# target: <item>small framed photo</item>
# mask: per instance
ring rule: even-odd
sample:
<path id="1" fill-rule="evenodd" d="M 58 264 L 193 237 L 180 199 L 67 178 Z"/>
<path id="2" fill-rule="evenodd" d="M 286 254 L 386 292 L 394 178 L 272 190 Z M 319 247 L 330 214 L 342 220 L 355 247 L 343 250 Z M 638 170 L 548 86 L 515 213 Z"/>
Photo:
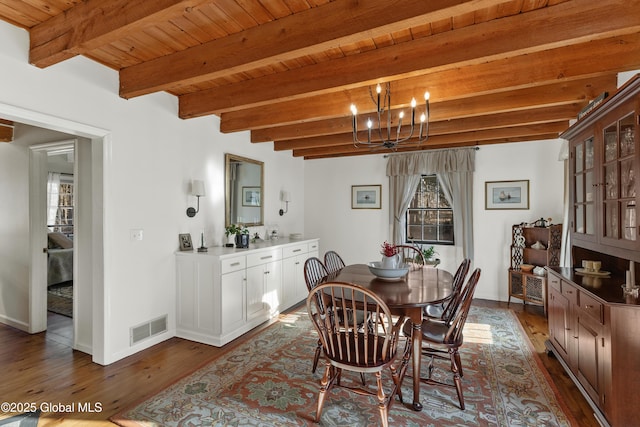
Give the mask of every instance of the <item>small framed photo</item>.
<path id="1" fill-rule="evenodd" d="M 352 185 L 352 209 L 381 209 L 381 185 Z"/>
<path id="2" fill-rule="evenodd" d="M 191 239 L 191 235 L 187 233 L 188 234 L 179 234 L 180 251 L 189 251 L 193 250 L 192 240 Z"/>
<path id="3" fill-rule="evenodd" d="M 242 206 L 257 207 L 261 206 L 261 187 L 242 187 Z"/>
<path id="4" fill-rule="evenodd" d="M 485 182 L 485 209 L 529 209 L 529 180 L 521 180 L 517 181 L 489 181 Z"/>

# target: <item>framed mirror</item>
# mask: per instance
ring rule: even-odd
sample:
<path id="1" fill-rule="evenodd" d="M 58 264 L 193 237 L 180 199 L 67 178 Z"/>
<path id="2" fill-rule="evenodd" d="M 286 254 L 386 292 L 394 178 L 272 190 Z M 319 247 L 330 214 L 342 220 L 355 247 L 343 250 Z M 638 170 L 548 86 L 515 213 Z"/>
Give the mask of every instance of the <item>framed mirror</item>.
<path id="1" fill-rule="evenodd" d="M 242 224 L 246 226 L 258 226 L 263 225 L 264 221 L 263 213 L 264 211 L 263 196 L 263 162 L 227 153 L 225 153 L 225 226 L 232 224 Z"/>

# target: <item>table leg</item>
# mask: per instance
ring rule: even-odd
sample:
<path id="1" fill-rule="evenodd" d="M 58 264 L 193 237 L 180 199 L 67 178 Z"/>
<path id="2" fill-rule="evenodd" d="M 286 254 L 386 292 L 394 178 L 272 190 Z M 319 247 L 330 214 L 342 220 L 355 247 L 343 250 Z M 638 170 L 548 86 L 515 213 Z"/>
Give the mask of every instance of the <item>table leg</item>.
<path id="1" fill-rule="evenodd" d="M 413 380 L 413 410 L 417 411 L 421 411 L 423 407 L 420 401 L 420 376 L 422 340 L 421 326 L 422 322 L 421 315 L 418 323 L 413 319 L 411 319 L 412 323 L 412 344 Z"/>

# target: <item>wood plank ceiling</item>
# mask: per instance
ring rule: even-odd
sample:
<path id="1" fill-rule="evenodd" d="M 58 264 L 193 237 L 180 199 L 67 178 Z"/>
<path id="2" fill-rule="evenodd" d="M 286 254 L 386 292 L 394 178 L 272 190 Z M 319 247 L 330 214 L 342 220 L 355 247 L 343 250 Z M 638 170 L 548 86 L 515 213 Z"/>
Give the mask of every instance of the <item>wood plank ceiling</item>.
<path id="1" fill-rule="evenodd" d="M 49 67 L 80 54 L 119 71 L 121 97 L 132 98 L 163 90 L 179 97 L 179 117 L 186 119 L 213 114 L 219 116 L 221 132 L 250 131 L 253 143 L 274 142 L 274 150 L 289 150 L 305 159 L 370 154 L 367 149 L 353 147 L 349 104 L 357 103 L 363 122 L 373 108 L 368 89 L 377 82 L 391 82 L 394 124 L 399 110 L 428 89 L 431 95 L 429 141 L 417 148 L 414 143 L 398 151 L 476 145 L 555 138 L 588 102 L 603 92 L 614 92 L 618 72 L 640 69 L 640 0 L 428 0 L 181 0 L 132 1 L 128 0 L 0 0 L 0 18 L 30 31 L 30 62 L 37 67 Z"/>

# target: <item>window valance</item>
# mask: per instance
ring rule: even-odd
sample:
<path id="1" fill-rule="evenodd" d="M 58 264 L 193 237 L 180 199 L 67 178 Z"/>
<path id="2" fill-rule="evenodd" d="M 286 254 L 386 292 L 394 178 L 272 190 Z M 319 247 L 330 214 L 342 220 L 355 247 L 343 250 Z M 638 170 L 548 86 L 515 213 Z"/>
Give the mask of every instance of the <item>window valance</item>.
<path id="1" fill-rule="evenodd" d="M 474 172 L 475 168 L 475 155 L 476 147 L 471 148 L 451 149 L 435 150 L 423 152 L 400 154 L 395 154 L 388 157 L 386 176 L 419 175 L 426 173 L 470 172 Z"/>

